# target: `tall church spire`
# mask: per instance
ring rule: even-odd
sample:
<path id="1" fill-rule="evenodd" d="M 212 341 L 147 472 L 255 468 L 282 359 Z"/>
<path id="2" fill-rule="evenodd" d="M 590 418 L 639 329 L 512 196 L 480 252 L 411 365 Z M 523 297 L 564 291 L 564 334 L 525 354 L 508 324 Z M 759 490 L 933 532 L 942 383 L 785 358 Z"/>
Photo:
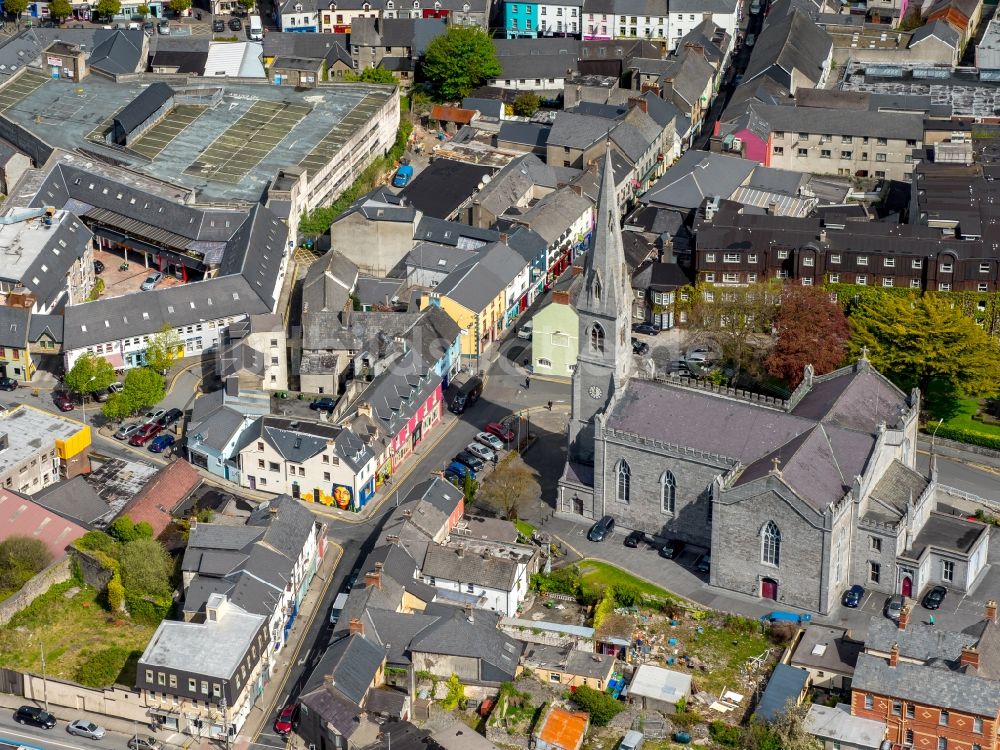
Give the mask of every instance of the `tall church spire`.
<path id="1" fill-rule="evenodd" d="M 630 305 L 632 301 L 631 286 L 628 270 L 626 266 L 621 235 L 621 221 L 615 184 L 609 139 L 604 159 L 597 208 L 597 214 L 592 247 L 586 259 L 585 293 L 587 304 L 596 309 L 615 310 L 624 304 Z"/>

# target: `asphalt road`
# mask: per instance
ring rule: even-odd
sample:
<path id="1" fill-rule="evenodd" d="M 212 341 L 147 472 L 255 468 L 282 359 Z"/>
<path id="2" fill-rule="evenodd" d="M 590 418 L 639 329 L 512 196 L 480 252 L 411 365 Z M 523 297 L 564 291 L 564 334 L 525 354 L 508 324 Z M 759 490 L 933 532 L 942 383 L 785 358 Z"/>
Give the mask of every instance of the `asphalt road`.
<path id="1" fill-rule="evenodd" d="M 995 501 L 1000 501 L 1000 471 L 992 471 L 985 468 L 981 469 L 950 459 L 938 456 L 937 461 L 939 483 Z M 923 472 L 927 471 L 930 456 L 926 453 L 919 452 L 917 458 L 917 468 Z"/>
<path id="2" fill-rule="evenodd" d="M 131 735 L 109 732 L 100 740 L 93 740 L 71 735 L 65 730 L 68 722 L 59 721 L 54 729 L 47 730 L 27 725 L 20 725 L 13 718 L 13 709 L 0 707 L 0 738 L 23 744 L 38 746 L 51 750 L 123 750 Z M 89 717 L 83 711 L 75 718 L 89 718 L 100 725 L 100 717 Z M 145 727 L 141 726 L 137 729 L 141 734 Z M 61 709 L 60 714 L 64 713 L 67 709 Z"/>

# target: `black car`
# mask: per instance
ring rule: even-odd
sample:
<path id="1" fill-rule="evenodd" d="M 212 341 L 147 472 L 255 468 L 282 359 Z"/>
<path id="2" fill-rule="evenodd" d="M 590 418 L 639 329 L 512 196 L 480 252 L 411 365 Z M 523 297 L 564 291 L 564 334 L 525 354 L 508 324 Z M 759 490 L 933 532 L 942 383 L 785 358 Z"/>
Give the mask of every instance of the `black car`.
<path id="1" fill-rule="evenodd" d="M 664 543 L 659 550 L 659 555 L 664 558 L 669 559 L 677 559 L 685 547 L 684 542 L 676 539 L 671 539 Z"/>
<path id="2" fill-rule="evenodd" d="M 229 22 L 228 26 L 230 30 L 235 31 L 240 31 L 243 26 L 242 21 L 238 18 L 232 18 Z"/>
<path id="3" fill-rule="evenodd" d="M 637 339 L 633 338 L 632 343 L 633 352 L 638 355 L 644 355 L 648 353 L 650 349 L 649 345 L 646 343 Z"/>
<path id="4" fill-rule="evenodd" d="M 865 590 L 862 586 L 855 584 L 843 594 L 842 601 L 843 606 L 850 608 L 858 608 L 865 594 Z"/>
<path id="5" fill-rule="evenodd" d="M 309 408 L 313 410 L 320 410 L 329 412 L 333 412 L 336 403 L 335 399 L 328 397 L 323 397 L 318 399 L 317 399 L 310 403 Z"/>
<path id="6" fill-rule="evenodd" d="M 353 589 L 356 584 L 361 572 L 361 568 L 356 568 L 352 570 L 350 575 L 345 583 L 343 590 L 345 593 L 349 592 Z"/>
<path id="7" fill-rule="evenodd" d="M 456 461 L 468 467 L 474 471 L 479 471 L 485 465 L 485 461 L 477 456 L 474 455 L 468 451 L 463 450 L 454 457 Z"/>
<path id="8" fill-rule="evenodd" d="M 632 332 L 637 333 L 656 336 L 659 332 L 659 328 L 651 324 L 645 323 L 643 324 L 637 324 L 632 326 Z"/>
<path id="9" fill-rule="evenodd" d="M 100 274 L 104 272 L 105 268 L 105 264 L 99 260 L 95 260 L 93 263 L 95 274 Z"/>
<path id="10" fill-rule="evenodd" d="M 213 19 L 212 28 L 213 33 L 220 33 L 225 31 L 225 22 L 221 19 Z"/>
<path id="11" fill-rule="evenodd" d="M 637 548 L 641 542 L 645 542 L 646 538 L 645 534 L 640 531 L 636 530 L 631 532 L 630 532 L 624 541 L 624 546 L 631 548 Z"/>
<path id="12" fill-rule="evenodd" d="M 0 390 L 9 391 L 15 391 L 18 387 L 18 383 L 15 379 L 8 377 L 0 377 Z"/>
<path id="13" fill-rule="evenodd" d="M 942 586 L 933 586 L 925 595 L 922 601 L 922 605 L 925 609 L 932 610 L 937 610 L 943 602 L 947 593 L 947 589 Z"/>
<path id="14" fill-rule="evenodd" d="M 152 34 L 156 27 L 155 23 L 151 20 L 145 20 L 142 25 L 143 30 Z"/>
<path id="15" fill-rule="evenodd" d="M 165 428 L 175 423 L 183 417 L 183 411 L 176 408 L 171 408 L 167 412 L 157 419 L 157 423 L 160 427 Z"/>
<path id="16" fill-rule="evenodd" d="M 53 728 L 56 724 L 56 720 L 54 716 L 41 708 L 30 706 L 21 706 L 16 711 L 14 715 L 15 720 L 21 724 L 30 724 L 47 729 Z"/>
<path id="17" fill-rule="evenodd" d="M 601 542 L 612 535 L 615 527 L 615 520 L 610 516 L 605 516 L 592 526 L 588 533 L 587 538 L 593 542 Z"/>
<path id="18" fill-rule="evenodd" d="M 707 574 L 710 572 L 711 558 L 710 554 L 706 553 L 701 555 L 696 561 L 694 566 L 696 571 L 700 573 Z"/>

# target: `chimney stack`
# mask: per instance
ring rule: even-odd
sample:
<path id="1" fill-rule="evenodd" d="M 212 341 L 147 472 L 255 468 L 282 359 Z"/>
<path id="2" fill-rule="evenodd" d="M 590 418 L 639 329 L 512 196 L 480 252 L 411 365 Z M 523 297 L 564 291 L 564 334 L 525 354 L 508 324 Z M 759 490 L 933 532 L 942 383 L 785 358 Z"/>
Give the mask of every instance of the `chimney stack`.
<path id="1" fill-rule="evenodd" d="M 465 550 L 464 549 L 464 545 L 460 544 L 456 549 L 456 553 L 459 558 L 463 558 Z"/>
<path id="2" fill-rule="evenodd" d="M 898 623 L 898 628 L 901 630 L 905 630 L 908 624 L 910 613 L 910 605 L 904 605 L 900 612 Z"/>
<path id="3" fill-rule="evenodd" d="M 893 644 L 890 650 L 889 661 L 889 667 L 894 668 L 898 665 L 899 652 L 899 648 L 898 643 L 893 643 Z"/>
<path id="4" fill-rule="evenodd" d="M 364 625 L 360 619 L 356 618 L 351 618 L 349 625 L 349 633 L 352 635 L 364 635 Z"/>
<path id="5" fill-rule="evenodd" d="M 472 605 L 466 605 L 465 610 L 466 616 L 469 623 L 474 623 L 474 616 L 473 612 L 474 612 Z"/>
<path id="6" fill-rule="evenodd" d="M 506 232 L 501 232 L 499 237 L 499 241 L 502 243 L 506 244 L 508 242 L 509 236 Z"/>
<path id="7" fill-rule="evenodd" d="M 365 573 L 365 586 L 374 587 L 380 590 L 382 589 L 382 574 L 380 565 L 376 565 L 376 570 Z"/>
<path id="8" fill-rule="evenodd" d="M 996 624 L 997 620 L 997 604 L 996 600 L 988 600 L 985 605 L 985 618 L 990 621 Z"/>
<path id="9" fill-rule="evenodd" d="M 576 195 L 581 196 L 583 195 L 582 186 L 578 184 L 574 184 L 570 186 L 571 189 Z"/>
<path id="10" fill-rule="evenodd" d="M 960 658 L 960 667 L 970 667 L 973 669 L 978 670 L 980 665 L 979 652 L 975 647 L 969 646 L 962 647 Z"/>

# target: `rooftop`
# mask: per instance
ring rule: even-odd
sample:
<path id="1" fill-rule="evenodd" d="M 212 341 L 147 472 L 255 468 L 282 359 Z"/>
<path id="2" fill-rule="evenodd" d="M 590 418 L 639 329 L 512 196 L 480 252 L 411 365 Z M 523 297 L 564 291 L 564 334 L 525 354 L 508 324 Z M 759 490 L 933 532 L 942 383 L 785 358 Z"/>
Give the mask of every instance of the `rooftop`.
<path id="1" fill-rule="evenodd" d="M 82 431 L 87 431 L 89 444 L 89 427 L 72 419 L 28 406 L 23 405 L 8 411 L 0 412 L 0 434 L 6 437 L 7 443 L 6 448 L 0 452 L 0 473 L 5 473 L 28 459 L 39 455 L 50 447 L 54 441 L 64 441 Z"/>
<path id="2" fill-rule="evenodd" d="M 65 557 L 65 547 L 85 533 L 87 529 L 66 519 L 20 495 L 5 489 L 0 489 L 0 541 L 14 535 L 38 539 L 44 543 L 55 560 L 59 560 Z"/>
<path id="3" fill-rule="evenodd" d="M 811 734 L 821 738 L 831 740 L 836 744 L 843 744 L 848 746 L 873 748 L 880 746 L 885 735 L 886 723 L 851 715 L 849 706 L 830 707 L 818 704 L 812 704 L 805 718 L 804 729 Z"/>
<path id="4" fill-rule="evenodd" d="M 539 741 L 546 743 L 550 748 L 559 748 L 563 750 L 574 750 L 582 744 L 589 722 L 589 714 L 582 711 L 572 711 L 553 705 L 549 711 L 536 735 Z"/>
<path id="5" fill-rule="evenodd" d="M 789 662 L 794 666 L 812 668 L 823 671 L 849 675 L 853 672 L 858 656 L 864 648 L 864 644 L 849 637 L 847 631 L 839 628 L 825 626 L 810 623 L 806 628 Z"/>

